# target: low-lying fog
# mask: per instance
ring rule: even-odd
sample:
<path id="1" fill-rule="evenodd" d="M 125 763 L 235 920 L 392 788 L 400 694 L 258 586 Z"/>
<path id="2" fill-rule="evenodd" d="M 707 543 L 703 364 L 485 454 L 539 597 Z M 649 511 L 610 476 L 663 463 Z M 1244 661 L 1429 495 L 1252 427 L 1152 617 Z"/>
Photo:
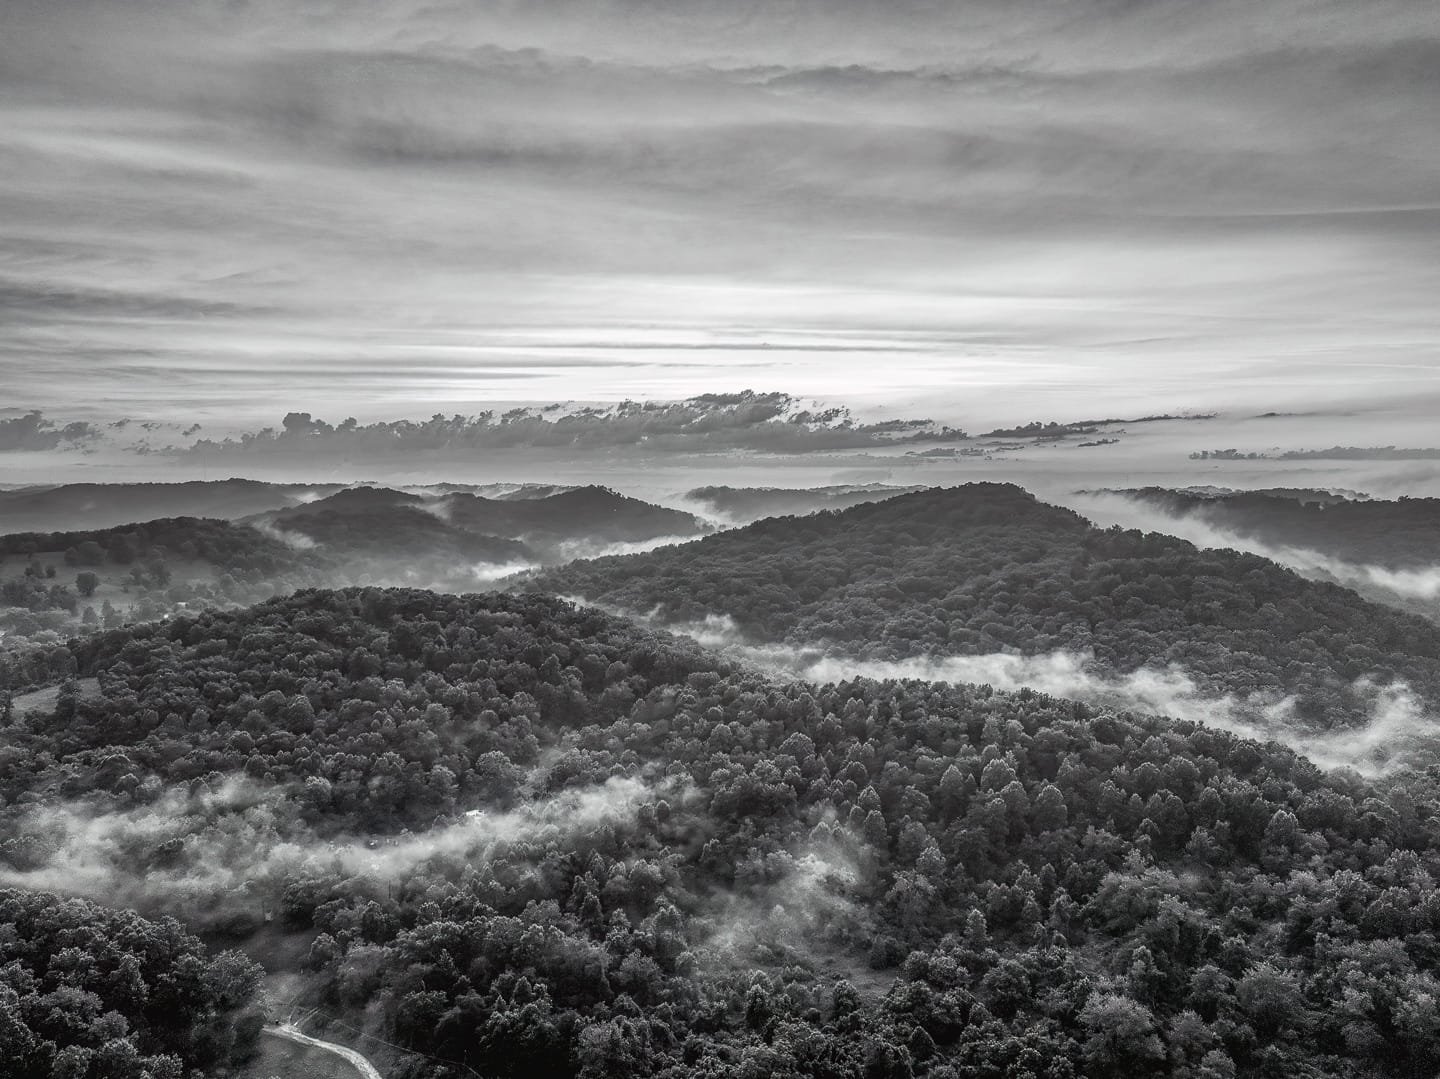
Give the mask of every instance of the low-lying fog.
<path id="1" fill-rule="evenodd" d="M 632 819 L 643 804 L 665 797 L 680 800 L 685 792 L 674 784 L 653 784 L 637 777 L 614 777 L 597 786 L 566 789 L 501 812 L 472 811 L 422 832 L 381 839 L 319 837 L 287 817 L 286 803 L 297 794 L 295 790 L 265 787 L 234 777 L 211 789 L 172 788 L 155 802 L 130 809 L 104 808 L 82 801 L 35 808 L 22 817 L 15 834 L 26 841 L 22 867 L 0 866 L 0 884 L 53 890 L 144 905 L 156 904 L 173 913 L 188 908 L 196 912 L 227 906 L 235 893 L 269 894 L 280 880 L 309 876 L 359 876 L 378 882 L 394 880 L 426 863 L 482 865 L 499 847 L 559 841 L 602 825 Z"/>
<path id="2" fill-rule="evenodd" d="M 1341 583 L 1378 602 L 1390 602 L 1414 611 L 1440 618 L 1440 608 L 1430 604 L 1440 596 L 1440 564 L 1425 568 L 1397 570 L 1383 566 L 1342 560 L 1302 547 L 1272 544 L 1225 529 L 1193 516 L 1177 516 L 1120 494 L 1107 492 L 1072 492 L 1054 497 L 1055 502 L 1068 506 L 1102 527 L 1114 526 L 1173 535 L 1205 548 L 1228 548 L 1263 556 L 1308 577 Z"/>
<path id="3" fill-rule="evenodd" d="M 1282 695 L 1233 696 L 1207 694 L 1190 674 L 1175 664 L 1118 675 L 1098 670 L 1089 654 L 1061 652 L 1032 656 L 1003 653 L 881 661 L 855 658 L 817 648 L 798 648 L 747 641 L 728 617 L 711 615 L 701 622 L 663 625 L 666 630 L 685 635 L 772 675 L 823 684 L 858 678 L 983 684 L 1002 691 L 1029 690 L 1112 709 L 1169 716 L 1226 730 L 1245 738 L 1282 743 L 1324 768 L 1349 768 L 1372 777 L 1394 768 L 1435 760 L 1440 752 L 1440 729 L 1404 683 L 1375 684 L 1363 679 L 1354 686 L 1369 703 L 1368 719 L 1362 726 L 1319 733 L 1303 729 L 1295 720 L 1293 699 Z"/>

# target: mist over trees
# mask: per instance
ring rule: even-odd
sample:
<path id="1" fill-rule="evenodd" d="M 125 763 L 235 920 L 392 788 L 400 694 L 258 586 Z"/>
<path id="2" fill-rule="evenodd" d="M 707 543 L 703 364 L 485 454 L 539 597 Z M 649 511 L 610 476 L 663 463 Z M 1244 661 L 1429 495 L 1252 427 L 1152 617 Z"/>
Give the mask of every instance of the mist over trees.
<path id="1" fill-rule="evenodd" d="M 253 1050 L 266 1004 L 248 948 L 327 1015 L 394 1046 L 401 1079 L 550 1075 L 886 1077 L 1420 1075 L 1439 1067 L 1440 787 L 1428 770 L 1397 767 L 1372 779 L 1190 720 L 981 685 L 846 676 L 823 685 L 765 673 L 688 639 L 549 595 L 309 587 L 332 572 L 429 546 L 438 560 L 530 554 L 529 544 L 469 529 L 652 529 L 674 523 L 668 512 L 592 487 L 507 502 L 472 492 L 357 489 L 309 503 L 259 527 L 194 519 L 0 539 L 27 597 L 107 598 L 119 571 L 138 596 L 169 600 L 164 618 L 125 625 L 109 605 L 69 636 L 41 630 L 0 654 L 0 953 L 0 1036 L 32 1076 L 182 1077 L 242 1060 Z M 1200 695 L 1287 693 L 1316 732 L 1360 722 L 1365 686 L 1434 700 L 1440 629 L 1236 551 L 1207 551 L 1167 536 L 1101 528 L 1008 485 L 974 485 L 760 523 L 646 554 L 572 563 L 508 582 L 590 597 L 682 626 L 707 616 L 759 643 L 894 664 L 1001 654 L 1039 670 L 1046 657 L 1092 655 L 1097 679 L 1183 665 Z M 186 564 L 239 567 L 206 591 L 170 577 Z M 111 1000 L 124 952 L 137 955 L 146 991 Z M 150 1010 L 170 985 L 186 986 L 187 1010 Z M 279 523 L 319 529 L 298 545 Z"/>
<path id="2" fill-rule="evenodd" d="M 434 551 L 448 545 L 468 559 L 565 561 L 569 548 L 597 551 L 610 544 L 695 535 L 708 529 L 690 513 L 647 503 L 604 487 L 588 485 L 551 491 L 523 492 L 528 496 L 495 497 L 468 490 L 430 489 L 423 493 L 365 486 L 348 488 L 321 499 L 258 516 L 251 521 L 339 548 L 366 543 L 401 560 L 409 553 Z"/>
<path id="3" fill-rule="evenodd" d="M 1339 559 L 1394 569 L 1433 568 L 1440 560 L 1436 537 L 1440 537 L 1440 498 L 1352 499 L 1315 492 L 1230 492 L 1204 493 L 1144 488 L 1117 493 L 1176 517 L 1193 517 L 1217 527 L 1272 544 L 1310 549 Z"/>
<path id="4" fill-rule="evenodd" d="M 1361 599 L 1348 589 L 1304 578 L 1260 556 L 1202 548 L 1163 534 L 1096 528 L 1075 512 L 1046 504 L 1011 484 L 972 484 L 952 489 L 922 491 L 833 513 L 768 519 L 692 543 L 640 554 L 573 563 L 544 572 L 535 582 L 557 592 L 679 623 L 728 616 L 748 639 L 824 648 L 874 659 L 1001 653 L 1041 655 L 1057 652 L 1093 655 L 1101 671 L 1130 672 L 1152 665 L 1177 665 L 1214 694 L 1293 696 L 1300 721 L 1318 729 L 1363 722 L 1370 709 L 1366 686 L 1402 680 L 1429 702 L 1440 702 L 1440 626 Z"/>
<path id="5" fill-rule="evenodd" d="M 119 831 L 100 885 L 161 910 L 176 898 L 144 881 L 203 876 L 219 841 L 243 868 L 255 799 L 225 800 L 227 782 L 294 792 L 272 805 L 251 856 L 286 842 L 314 845 L 314 860 L 253 879 L 284 925 L 310 942 L 303 962 L 326 1007 L 420 1052 L 406 1074 L 449 1079 L 467 1066 L 487 1075 L 1047 1075 L 1416 1074 L 1435 1067 L 1440 991 L 1433 977 L 1440 839 L 1434 782 L 1378 783 L 1320 771 L 1299 755 L 1189 723 L 1104 712 L 1038 694 L 916 682 L 777 683 L 677 639 L 550 598 L 366 589 L 301 593 L 237 613 L 213 612 L 92 636 L 78 654 L 81 672 L 100 678 L 103 701 L 76 701 L 69 716 L 31 714 L 8 730 L 0 776 L 11 838 L 0 849 L 10 881 L 38 880 L 65 843 L 34 815 L 32 791 L 70 792 L 74 823 L 165 807 L 178 789 L 212 808 L 176 814 L 172 830 Z M 229 888 L 184 916 L 243 938 L 259 907 Z M 363 835 L 381 837 L 368 856 L 325 855 Z M 546 811 L 597 797 L 605 812 Z"/>
<path id="6" fill-rule="evenodd" d="M 899 486 L 887 484 L 856 484 L 796 489 L 791 488 L 710 486 L 694 488 L 686 493 L 686 497 L 727 518 L 747 523 L 766 517 L 812 513 L 827 509 L 841 509 L 867 502 L 879 501 L 901 494 L 925 489 L 921 486 Z"/>

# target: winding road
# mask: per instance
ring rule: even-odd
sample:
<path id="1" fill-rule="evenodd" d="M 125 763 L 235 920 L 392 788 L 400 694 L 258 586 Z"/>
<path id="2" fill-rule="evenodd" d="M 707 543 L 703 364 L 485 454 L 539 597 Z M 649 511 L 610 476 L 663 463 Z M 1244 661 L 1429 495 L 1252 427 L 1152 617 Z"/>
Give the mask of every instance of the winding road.
<path id="1" fill-rule="evenodd" d="M 303 1034 L 291 1024 L 285 1023 L 277 1026 L 264 1028 L 264 1033 L 287 1040 L 326 1051 L 342 1058 L 352 1065 L 366 1079 L 385 1079 L 364 1055 L 353 1049 Z"/>

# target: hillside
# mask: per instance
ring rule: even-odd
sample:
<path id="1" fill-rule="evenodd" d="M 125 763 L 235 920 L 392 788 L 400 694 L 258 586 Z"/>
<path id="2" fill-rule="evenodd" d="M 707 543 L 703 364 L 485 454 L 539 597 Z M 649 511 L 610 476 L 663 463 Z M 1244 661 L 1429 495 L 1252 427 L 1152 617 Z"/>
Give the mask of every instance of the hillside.
<path id="1" fill-rule="evenodd" d="M 1291 694 L 1299 721 L 1320 728 L 1359 722 L 1374 709 L 1375 687 L 1403 679 L 1428 702 L 1440 701 L 1440 626 L 1364 600 L 1346 588 L 1305 579 L 1265 559 L 1226 550 L 1205 550 L 1165 535 L 1093 528 L 1085 519 L 1009 485 L 976 484 L 915 493 L 834 513 L 766 520 L 693 543 L 641 554 L 576 563 L 545 572 L 535 585 L 678 624 L 724 615 L 751 641 L 825 647 L 847 655 L 883 658 L 999 654 L 1092 654 L 1099 669 L 1116 673 L 1176 665 L 1215 694 Z"/>
<path id="2" fill-rule="evenodd" d="M 353 528 L 375 536 L 377 541 L 393 530 L 420 541 L 427 530 L 435 537 L 465 534 L 523 542 L 548 561 L 564 560 L 572 549 L 599 550 L 609 545 L 699 534 L 706 527 L 690 514 L 646 503 L 602 487 L 591 486 L 551 491 L 525 489 L 492 497 L 468 491 L 439 487 L 422 494 L 385 488 L 359 487 L 257 518 L 285 530 L 298 531 L 319 539 L 317 529 L 333 536 Z M 508 558 L 523 557 L 523 549 L 513 548 Z M 395 547 L 397 556 L 403 556 L 403 542 Z"/>
<path id="3" fill-rule="evenodd" d="M 224 480 L 165 483 L 80 483 L 29 486 L 0 491 L 0 532 L 87 530 L 104 529 L 139 521 L 177 517 L 234 519 L 289 506 L 307 498 L 329 494 L 341 488 L 339 484 L 281 484 L 237 478 Z"/>
<path id="4" fill-rule="evenodd" d="M 1440 563 L 1440 499 L 1418 498 L 1349 500 L 1317 495 L 1310 497 L 1264 492 L 1193 493 L 1153 487 L 1115 492 L 1176 517 L 1195 517 L 1213 526 L 1272 545 L 1304 548 L 1350 562 L 1371 564 L 1393 570 L 1431 569 Z"/>
<path id="5" fill-rule="evenodd" d="M 208 956 L 200 941 L 172 921 L 153 922 L 136 915 L 49 893 L 0 889 L 0 1064 L 7 1079 L 93 1076 L 177 1079 L 185 1075 L 212 1074 L 252 1054 L 264 1018 L 254 1003 L 261 971 L 237 952 Z"/>
<path id="6" fill-rule="evenodd" d="M 83 645 L 79 672 L 99 678 L 102 700 L 63 693 L 53 714 L 29 714 L 10 726 L 0 757 L 0 881 L 34 888 L 58 880 L 247 944 L 273 913 L 309 1000 L 427 1058 L 413 1057 L 412 1079 L 446 1079 L 468 1068 L 486 1076 L 952 1076 L 957 1075 L 1414 1076 L 1439 1066 L 1433 947 L 1440 830 L 1435 784 L 1416 776 L 1402 792 L 1322 772 L 1292 753 L 1186 723 L 1098 712 L 1061 700 L 964 686 L 860 681 L 822 687 L 769 681 L 679 640 L 549 598 L 369 590 L 302 593 L 240 612 L 204 614 L 102 634 Z"/>
<path id="7" fill-rule="evenodd" d="M 588 486 L 567 490 L 543 498 L 495 499 L 459 493 L 447 500 L 451 520 L 459 526 L 558 548 L 570 542 L 597 545 L 642 542 L 664 537 L 697 535 L 706 529 L 693 515 L 640 501 L 604 487 Z"/>
<path id="8" fill-rule="evenodd" d="M 464 531 L 408 504 L 378 509 L 348 491 L 337 497 L 346 509 L 312 512 L 288 524 L 288 529 L 188 517 L 164 519 L 97 530 L 0 534 L 0 688 L 24 689 L 53 668 L 48 649 L 20 648 L 28 640 L 48 645 L 48 636 L 162 617 L 187 609 L 253 603 L 306 586 L 360 584 L 416 584 L 468 591 L 484 579 L 531 563 L 536 555 L 522 543 Z"/>
<path id="9" fill-rule="evenodd" d="M 415 561 L 438 561 L 508 563 L 531 561 L 535 554 L 525 545 L 513 539 L 479 533 L 450 523 L 442 500 L 385 488 L 359 487 L 345 489 L 325 498 L 256 518 L 255 522 L 314 543 L 336 557 L 391 561 L 396 567 Z"/>
<path id="10" fill-rule="evenodd" d="M 43 637 L 46 631 L 74 632 L 78 629 L 158 617 L 189 607 L 255 602 L 317 580 L 320 565 L 281 541 L 244 526 L 225 521 L 182 517 L 156 520 L 105 529 L 65 532 L 34 532 L 0 535 L 0 637 L 7 647 L 0 655 L 0 687 L 20 688 L 30 683 L 28 677 L 13 681 L 7 674 L 19 660 L 13 653 L 17 639 Z"/>

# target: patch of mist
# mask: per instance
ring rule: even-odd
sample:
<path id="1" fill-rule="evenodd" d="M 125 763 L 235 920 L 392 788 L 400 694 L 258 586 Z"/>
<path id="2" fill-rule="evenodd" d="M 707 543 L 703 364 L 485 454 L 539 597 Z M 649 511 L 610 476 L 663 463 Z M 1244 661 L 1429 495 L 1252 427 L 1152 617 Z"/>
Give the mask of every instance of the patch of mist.
<path id="1" fill-rule="evenodd" d="M 730 616 L 710 614 L 702 620 L 678 624 L 661 622 L 656 610 L 641 620 L 685 636 L 773 676 L 823 684 L 862 678 L 979 684 L 1010 693 L 1025 689 L 1113 710 L 1166 716 L 1228 731 L 1246 739 L 1281 742 L 1325 769 L 1350 768 L 1369 778 L 1406 765 L 1440 758 L 1440 729 L 1407 684 L 1360 679 L 1351 687 L 1367 702 L 1366 721 L 1360 726 L 1325 732 L 1307 729 L 1297 716 L 1294 697 L 1278 692 L 1240 695 L 1211 693 L 1181 666 L 1145 667 L 1123 674 L 1102 669 L 1090 653 L 1060 652 L 1031 656 L 1008 653 L 874 660 L 838 655 L 821 648 L 749 643 Z"/>
<path id="2" fill-rule="evenodd" d="M 644 553 L 661 548 L 695 541 L 701 537 L 695 534 L 658 536 L 638 541 L 605 542 L 587 539 L 578 539 L 559 542 L 551 547 L 554 562 L 564 562 L 605 557 L 613 555 L 626 555 Z"/>
<path id="3" fill-rule="evenodd" d="M 508 562 L 494 563 L 481 562 L 473 564 L 470 568 L 470 573 L 477 582 L 492 583 L 517 574 L 529 572 L 540 569 L 540 564 L 526 561 L 517 560 Z"/>
<path id="4" fill-rule="evenodd" d="M 747 518 L 722 509 L 705 500 L 694 497 L 691 493 L 687 492 L 667 498 L 663 503 L 669 508 L 688 513 L 718 531 L 724 531 L 742 527 L 752 522 L 755 518 Z"/>
<path id="5" fill-rule="evenodd" d="M 643 803 L 657 799 L 656 789 L 639 778 L 614 776 L 598 787 L 564 790 L 545 800 L 528 803 L 515 810 L 494 813 L 481 809 L 468 810 L 458 822 L 385 842 L 377 847 L 363 841 L 331 845 L 322 856 L 328 864 L 338 864 L 348 873 L 384 880 L 394 879 L 433 859 L 450 860 L 464 858 L 468 865 L 485 859 L 497 846 L 519 842 L 538 843 L 561 839 L 605 824 L 634 817 Z"/>
<path id="6" fill-rule="evenodd" d="M 451 821 L 425 831 L 378 839 L 320 839 L 292 816 L 290 792 L 233 778 L 213 792 L 174 788 L 150 804 L 130 809 L 104 811 L 84 802 L 38 807 L 21 816 L 8 844 L 10 865 L 0 864 L 0 885 L 54 891 L 194 918 L 255 903 L 257 897 L 276 896 L 287 880 L 329 873 L 360 877 L 375 882 L 394 882 L 428 863 L 480 864 L 506 845 L 564 843 L 599 826 L 634 819 L 642 805 L 667 793 L 634 777 L 613 777 L 600 786 L 570 788 L 506 811 L 472 810 Z"/>
<path id="7" fill-rule="evenodd" d="M 413 508 L 429 514 L 447 524 L 451 522 L 453 507 L 451 502 L 446 497 L 438 497 L 430 494 L 422 496 L 420 501 L 410 504 Z"/>
<path id="8" fill-rule="evenodd" d="M 810 950 L 817 942 L 852 942 L 863 935 L 862 928 L 869 921 L 865 910 L 850 897 L 864 875 L 862 841 L 846 830 L 826 824 L 817 829 L 808 842 L 794 852 L 777 852 L 738 866 L 735 891 L 724 895 L 713 912 L 705 918 L 707 932 L 698 949 L 734 963 L 757 958 L 769 962 L 811 958 Z"/>
<path id="9" fill-rule="evenodd" d="M 311 537 L 301 532 L 278 528 L 271 521 L 263 519 L 256 519 L 246 522 L 250 527 L 271 539 L 282 543 L 295 550 L 311 550 L 320 545 Z"/>

